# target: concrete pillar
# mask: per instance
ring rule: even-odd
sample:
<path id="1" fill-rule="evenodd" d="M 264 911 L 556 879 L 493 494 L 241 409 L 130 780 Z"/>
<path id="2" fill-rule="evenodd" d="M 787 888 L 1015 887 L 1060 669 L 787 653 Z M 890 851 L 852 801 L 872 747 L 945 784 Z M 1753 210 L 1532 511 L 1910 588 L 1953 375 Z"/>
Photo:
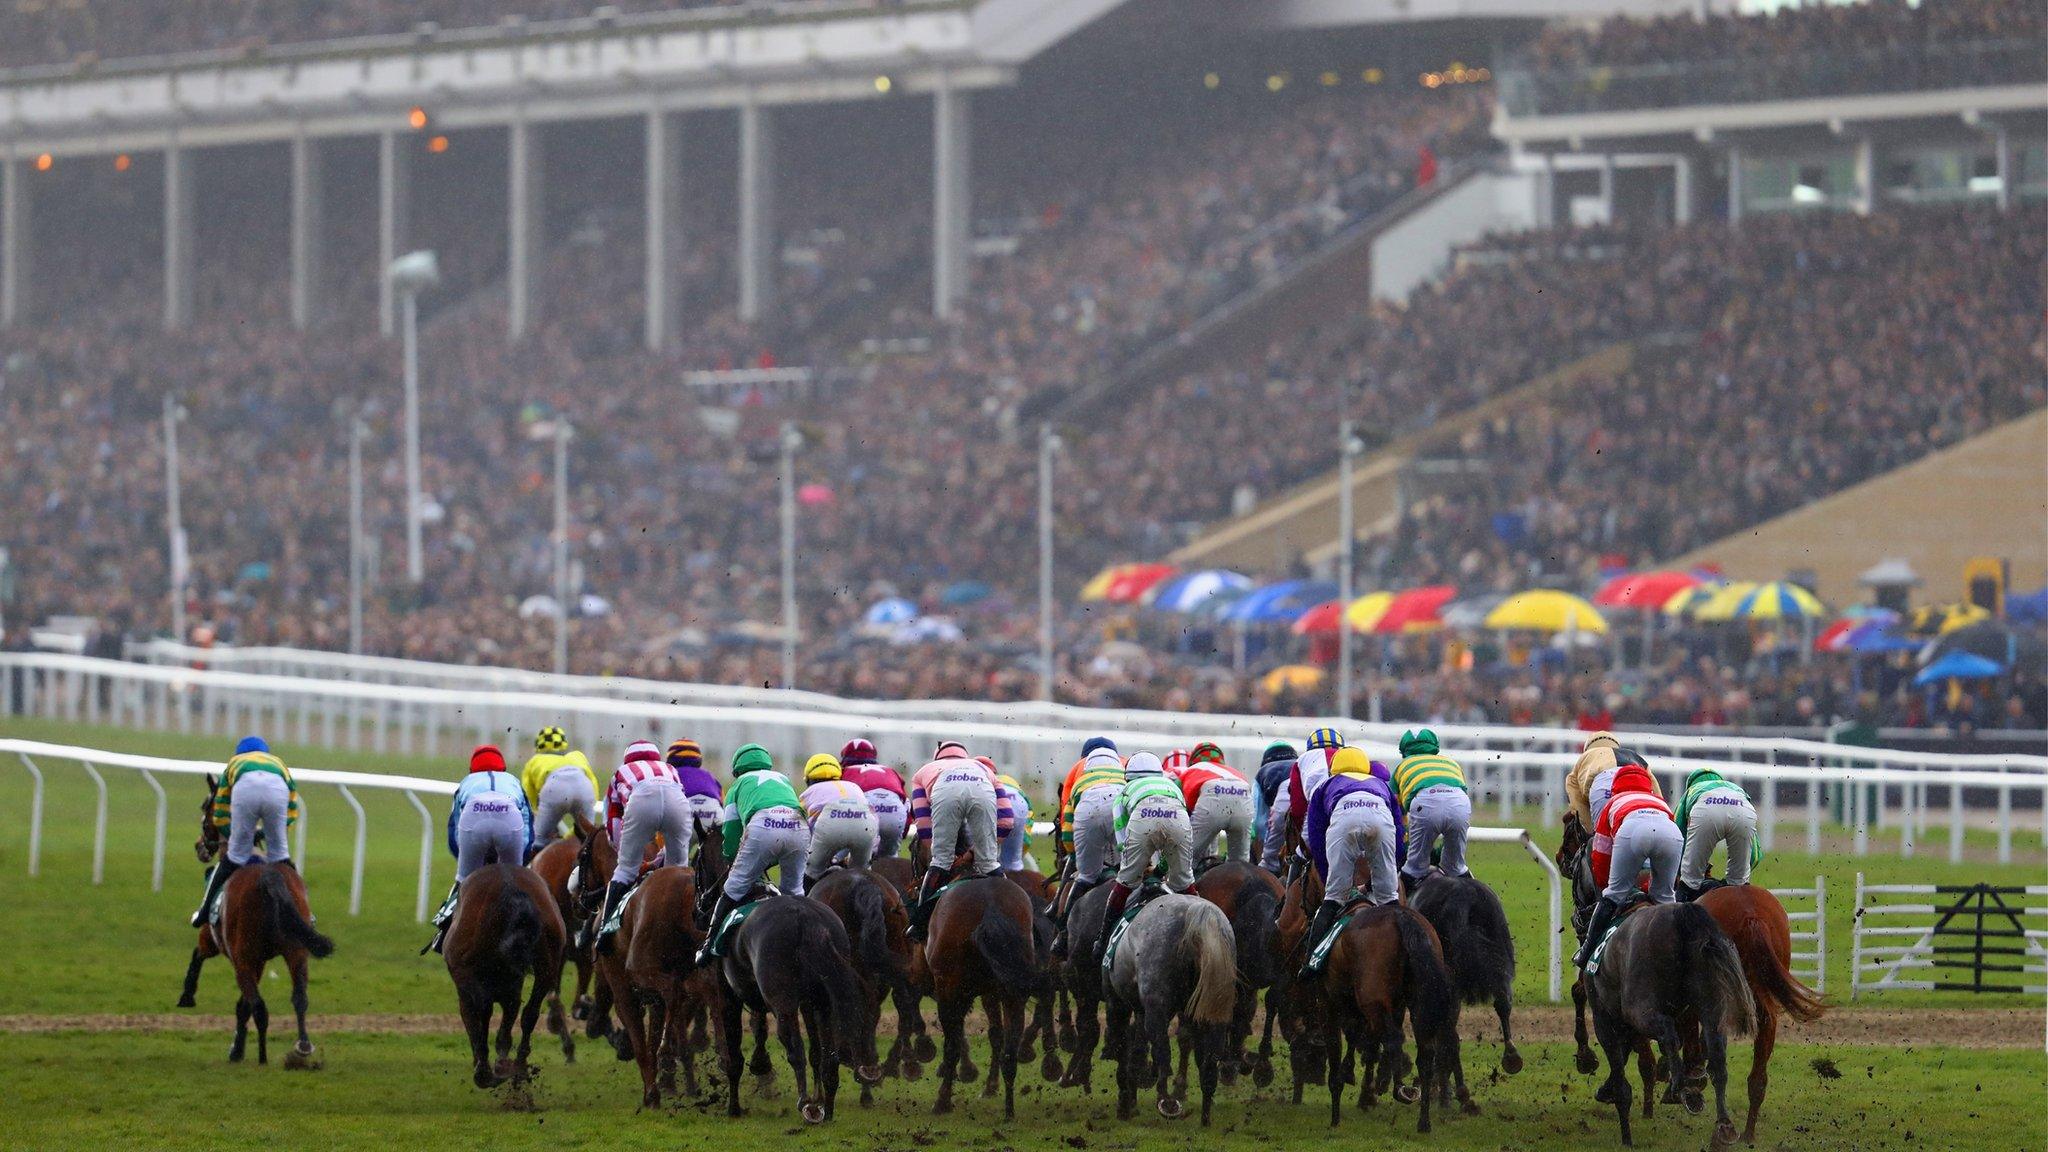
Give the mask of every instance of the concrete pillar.
<path id="1" fill-rule="evenodd" d="M 681 252 L 681 116 L 657 110 L 648 114 L 646 124 L 646 222 L 645 345 L 651 350 L 660 350 L 672 337 L 678 322 L 678 291 L 676 268 Z"/>
<path id="2" fill-rule="evenodd" d="M 18 156 L 0 160 L 0 328 L 25 322 L 29 312 L 32 258 L 30 212 L 30 162 Z"/>
<path id="3" fill-rule="evenodd" d="M 399 296 L 388 275 L 391 263 L 406 251 L 410 241 L 411 175 L 413 154 L 411 137 L 395 132 L 385 132 L 379 138 L 379 223 L 377 280 L 379 287 L 379 332 L 388 337 L 397 335 Z"/>
<path id="4" fill-rule="evenodd" d="M 1601 165 L 1599 171 L 1599 197 L 1604 217 L 1610 224 L 1615 218 L 1616 159 L 1612 152 L 1601 154 Z"/>
<path id="5" fill-rule="evenodd" d="M 325 261 L 324 230 L 323 160 L 319 143 L 301 133 L 291 143 L 291 262 L 290 277 L 292 322 L 297 329 L 306 329 L 319 320 L 323 303 L 321 290 Z"/>
<path id="6" fill-rule="evenodd" d="M 1542 170 L 1537 183 L 1537 195 L 1538 227 L 1548 230 L 1557 224 L 1555 208 L 1556 188 L 1556 159 L 1554 153 L 1547 151 L 1542 154 Z"/>
<path id="7" fill-rule="evenodd" d="M 543 257 L 544 186 L 540 127 L 522 118 L 510 125 L 508 163 L 509 192 L 508 247 L 508 336 L 515 341 L 524 335 L 534 321 L 534 304 Z"/>
<path id="8" fill-rule="evenodd" d="M 1728 219 L 1731 224 L 1738 224 L 1742 220 L 1744 189 L 1742 152 L 1739 145 L 1731 145 L 1727 152 L 1728 176 Z"/>
<path id="9" fill-rule="evenodd" d="M 1994 141 L 1996 172 L 1999 183 L 1997 202 L 2000 211 L 2009 211 L 2014 199 L 2012 155 L 2008 130 L 2002 123 L 1994 129 Z"/>
<path id="10" fill-rule="evenodd" d="M 1857 141 L 1855 153 L 1855 194 L 1854 209 L 1860 215 L 1870 216 L 1875 207 L 1877 196 L 1877 161 L 1874 139 L 1866 134 Z"/>
<path id="11" fill-rule="evenodd" d="M 196 257 L 195 247 L 196 235 L 194 201 L 196 156 L 174 140 L 166 151 L 164 161 L 164 327 L 174 331 L 191 323 L 194 312 Z"/>
<path id="12" fill-rule="evenodd" d="M 771 110 L 751 101 L 739 108 L 740 130 L 738 188 L 739 230 L 738 246 L 739 274 L 739 313 L 742 320 L 760 320 L 772 305 L 775 289 L 777 247 L 774 206 L 775 192 L 774 132 Z"/>
<path id="13" fill-rule="evenodd" d="M 1673 162 L 1673 218 L 1675 224 L 1683 225 L 1691 223 L 1693 212 L 1693 160 L 1688 156 L 1677 156 Z"/>
<path id="14" fill-rule="evenodd" d="M 946 318 L 967 292 L 971 261 L 972 219 L 971 168 L 972 123 L 970 93 L 953 89 L 944 79 L 934 95 L 934 248 L 932 261 L 935 317 Z"/>

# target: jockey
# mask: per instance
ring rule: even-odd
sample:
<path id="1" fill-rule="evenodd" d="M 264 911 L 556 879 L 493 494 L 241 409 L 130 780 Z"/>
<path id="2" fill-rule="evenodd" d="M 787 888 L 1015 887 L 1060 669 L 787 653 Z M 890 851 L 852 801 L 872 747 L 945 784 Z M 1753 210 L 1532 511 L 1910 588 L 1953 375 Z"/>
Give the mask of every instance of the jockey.
<path id="1" fill-rule="evenodd" d="M 1683 839 L 1666 802 L 1652 791 L 1650 773 L 1644 767 L 1626 765 L 1617 770 L 1613 793 L 1594 829 L 1590 863 L 1595 885 L 1603 890 L 1574 963 L 1583 969 L 1594 948 L 1635 888 L 1642 868 L 1650 869 L 1649 897 L 1654 903 L 1674 903 L 1674 882 L 1679 868 Z"/>
<path id="2" fill-rule="evenodd" d="M 876 822 L 860 786 L 843 778 L 842 764 L 829 753 L 817 753 L 807 761 L 804 771 L 805 789 L 798 799 L 811 824 L 804 878 L 805 888 L 815 885 L 841 851 L 847 854 L 849 867 L 865 867 L 871 859 L 876 839 Z"/>
<path id="3" fill-rule="evenodd" d="M 1760 860 L 1761 846 L 1757 836 L 1757 815 L 1746 791 L 1711 768 L 1699 768 L 1690 773 L 1676 815 L 1676 823 L 1683 833 L 1683 856 L 1676 886 L 1677 899 L 1687 902 L 1699 896 L 1715 846 L 1727 843 L 1726 884 L 1734 885 L 1748 884 L 1752 866 Z"/>
<path id="4" fill-rule="evenodd" d="M 206 925 L 214 905 L 231 874 L 252 859 L 259 825 L 264 838 L 264 860 L 291 865 L 288 835 L 298 818 L 299 800 L 291 772 L 260 737 L 250 736 L 240 740 L 214 788 L 210 818 L 213 828 L 227 830 L 227 845 L 213 870 L 199 908 L 191 917 L 192 927 Z"/>
<path id="5" fill-rule="evenodd" d="M 694 740 L 680 739 L 670 743 L 663 760 L 672 768 L 681 784 L 691 812 L 695 840 L 720 825 L 723 818 L 723 788 L 715 776 L 703 767 L 701 749 Z"/>
<path id="6" fill-rule="evenodd" d="M 803 870 L 809 846 L 809 831 L 797 793 L 783 775 L 775 770 L 771 755 L 759 744 L 749 743 L 736 750 L 732 764 L 734 782 L 724 807 L 723 854 L 731 865 L 706 923 L 710 931 L 695 960 L 700 965 L 709 961 L 712 938 L 725 916 L 746 901 L 771 866 L 777 868 L 783 887 L 792 895 L 803 894 Z"/>
<path id="7" fill-rule="evenodd" d="M 1565 785 L 1570 812 L 1577 817 L 1583 829 L 1590 835 L 1612 791 L 1614 774 L 1618 767 L 1627 763 L 1641 764 L 1640 758 L 1622 748 L 1612 733 L 1598 732 L 1588 739 L 1580 756 L 1566 777 Z M 1661 792 L 1652 776 L 1651 781 L 1652 792 L 1661 797 Z"/>
<path id="8" fill-rule="evenodd" d="M 1398 747 L 1403 758 L 1392 773 L 1396 794 L 1407 820 L 1405 861 L 1400 876 L 1404 896 L 1429 873 L 1431 848 L 1441 839 L 1440 869 L 1449 877 L 1470 875 L 1465 859 L 1465 847 L 1471 820 L 1471 800 L 1460 765 L 1442 754 L 1436 733 L 1426 728 L 1404 733 Z"/>
<path id="9" fill-rule="evenodd" d="M 1250 834 L 1256 807 L 1251 783 L 1225 762 L 1220 746 L 1208 741 L 1198 743 L 1189 753 L 1189 762 L 1179 779 L 1191 820 L 1193 860 L 1200 862 L 1215 856 L 1219 836 L 1227 837 L 1228 859 L 1241 862 L 1250 861 Z"/>
<path id="10" fill-rule="evenodd" d="M 1135 753 L 1125 764 L 1126 783 L 1118 796 L 1116 826 L 1122 854 L 1120 870 L 1112 887 L 1101 932 L 1096 939 L 1096 960 L 1099 964 L 1108 937 L 1134 891 L 1140 888 L 1156 857 L 1166 866 L 1165 889 L 1172 893 L 1184 893 L 1192 884 L 1192 832 L 1180 787 L 1165 776 L 1160 759 L 1151 753 Z"/>
<path id="11" fill-rule="evenodd" d="M 1170 780 L 1178 784 L 1191 762 L 1190 752 L 1186 750 L 1171 750 L 1162 759 L 1162 773 Z"/>
<path id="12" fill-rule="evenodd" d="M 878 857 L 893 857 L 897 854 L 909 824 L 907 798 L 903 782 L 894 769 L 880 763 L 875 745 L 866 739 L 854 739 L 844 745 L 839 756 L 843 779 L 851 780 L 862 788 L 870 810 L 876 818 L 878 839 L 874 855 Z"/>
<path id="13" fill-rule="evenodd" d="M 1007 801 L 997 787 L 994 770 L 970 758 L 964 746 L 955 740 L 940 743 L 932 760 L 915 773 L 912 780 L 912 815 L 920 839 L 928 844 L 930 855 L 927 870 L 920 884 L 911 916 L 910 937 L 922 942 L 937 891 L 953 878 L 952 867 L 963 841 L 972 854 L 972 875 L 978 878 L 1000 872 L 999 838 L 1009 833 L 1015 820 Z"/>
<path id="14" fill-rule="evenodd" d="M 608 951 L 610 938 L 601 932 L 611 913 L 640 876 L 645 852 L 658 832 L 663 838 L 663 864 L 680 865 L 688 861 L 693 831 L 693 814 L 676 769 L 667 764 L 654 744 L 642 739 L 629 745 L 606 793 L 607 833 L 617 853 L 617 862 L 596 921 L 600 927 L 597 950 Z"/>
<path id="15" fill-rule="evenodd" d="M 1276 875 L 1280 873 L 1287 812 L 1287 788 L 1298 754 L 1291 744 L 1276 741 L 1264 750 L 1257 776 L 1257 807 L 1255 818 L 1261 841 L 1261 867 Z"/>
<path id="16" fill-rule="evenodd" d="M 1330 759 L 1336 751 L 1346 746 L 1343 738 L 1335 729 L 1321 728 L 1312 732 L 1289 774 L 1289 780 L 1285 795 L 1285 831 L 1297 838 L 1301 835 L 1309 802 L 1329 776 Z"/>
<path id="17" fill-rule="evenodd" d="M 1056 956 L 1066 956 L 1065 922 L 1076 902 L 1101 880 L 1103 872 L 1109 868 L 1116 843 L 1116 801 L 1126 782 L 1124 763 L 1112 742 L 1103 737 L 1094 737 L 1084 744 L 1083 758 L 1071 769 L 1062 789 L 1062 802 L 1057 821 L 1060 850 L 1071 858 L 1074 867 L 1061 904 L 1061 929 L 1052 947 Z"/>
<path id="18" fill-rule="evenodd" d="M 1011 830 L 1000 837 L 999 854 L 1003 870 L 1011 872 L 1022 871 L 1027 865 L 1026 853 L 1028 845 L 1031 807 L 1017 780 L 1010 775 L 998 774 L 996 778 L 999 791 L 1010 806 L 1013 819 Z M 992 762 L 979 757 L 992 768 Z"/>
<path id="19" fill-rule="evenodd" d="M 1383 764 L 1369 760 L 1363 751 L 1348 747 L 1339 750 L 1331 761 L 1331 776 L 1310 803 L 1303 831 L 1314 867 L 1324 882 L 1324 896 L 1305 939 L 1310 948 L 1328 931 L 1355 887 L 1366 887 L 1371 905 L 1397 903 L 1396 871 L 1403 843 L 1399 806 L 1391 787 L 1391 775 Z M 1358 863 L 1367 864 L 1366 884 L 1358 884 Z"/>
<path id="20" fill-rule="evenodd" d="M 535 735 L 534 752 L 521 770 L 520 779 L 533 820 L 534 832 L 530 852 L 537 853 L 560 837 L 562 821 L 578 815 L 595 823 L 597 815 L 598 782 L 582 750 L 569 750 L 565 731 L 557 726 L 545 726 Z"/>
<path id="21" fill-rule="evenodd" d="M 469 875 L 489 863 L 524 864 L 535 832 L 532 811 L 520 781 L 509 773 L 501 750 L 492 745 L 480 745 L 471 752 L 468 772 L 453 796 L 447 827 L 449 853 L 457 858 L 456 879 L 433 921 L 436 933 L 428 949 L 439 952 L 454 912 L 460 885 Z"/>

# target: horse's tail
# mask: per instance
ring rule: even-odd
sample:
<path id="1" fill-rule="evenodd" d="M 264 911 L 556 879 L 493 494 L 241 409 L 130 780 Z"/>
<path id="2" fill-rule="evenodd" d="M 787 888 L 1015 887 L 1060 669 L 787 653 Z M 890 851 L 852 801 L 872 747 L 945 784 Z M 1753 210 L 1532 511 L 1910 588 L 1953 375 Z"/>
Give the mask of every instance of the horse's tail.
<path id="1" fill-rule="evenodd" d="M 1234 940 L 1239 948 L 1240 974 L 1252 988 L 1269 986 L 1274 978 L 1273 936 L 1276 930 L 1277 900 L 1265 884 L 1251 884 L 1242 889 L 1230 921 Z"/>
<path id="2" fill-rule="evenodd" d="M 1397 907 L 1395 920 L 1402 949 L 1406 981 L 1409 986 L 1408 1004 L 1418 1040 L 1423 1036 L 1437 1037 L 1456 1027 L 1458 998 L 1456 985 L 1428 922 L 1410 909 Z"/>
<path id="3" fill-rule="evenodd" d="M 1021 992 L 1035 993 L 1041 990 L 1046 978 L 1037 966 L 1034 940 L 1026 929 L 992 905 L 970 935 L 971 942 L 980 953 L 985 964 L 998 981 Z"/>
<path id="4" fill-rule="evenodd" d="M 1498 993 L 1511 989 L 1515 973 L 1515 949 L 1505 913 L 1497 895 L 1481 881 L 1469 879 L 1459 885 L 1443 924 L 1437 924 L 1461 1001 L 1468 1003 L 1490 1002 Z"/>
<path id="5" fill-rule="evenodd" d="M 1199 1024 L 1212 1025 L 1227 1024 L 1232 1020 L 1236 1002 L 1236 961 L 1233 937 L 1219 908 L 1205 904 L 1198 908 L 1201 914 L 1189 917 L 1181 943 L 1183 956 L 1194 960 L 1197 972 L 1196 983 L 1183 1009 Z"/>
<path id="6" fill-rule="evenodd" d="M 859 994 L 860 976 L 849 957 L 834 939 L 828 923 L 819 919 L 806 925 L 802 935 L 804 960 L 816 983 L 822 986 L 834 1035 L 833 1044 L 838 1051 L 858 1059 L 865 1051 L 864 1043 L 873 1036 L 868 1027 L 865 998 Z M 823 1038 L 813 1037 L 813 1043 L 822 1043 Z"/>
<path id="7" fill-rule="evenodd" d="M 274 930 L 286 941 L 296 944 L 318 958 L 329 957 L 334 951 L 334 943 L 300 913 L 296 897 L 280 869 L 267 867 L 259 877 L 259 890 L 268 909 Z"/>
<path id="8" fill-rule="evenodd" d="M 498 944 L 498 955 L 507 968 L 523 972 L 532 964 L 534 951 L 543 934 L 542 922 L 535 904 L 527 892 L 508 879 L 499 896 L 504 906 L 502 931 Z"/>
<path id="9" fill-rule="evenodd" d="M 1738 931 L 1728 934 L 1740 958 L 1743 970 L 1753 982 L 1753 992 L 1764 1010 L 1786 1014 L 1803 1024 L 1818 1019 L 1826 1009 L 1823 997 L 1792 974 L 1774 945 L 1770 928 L 1753 908 L 1746 907 Z"/>
<path id="10" fill-rule="evenodd" d="M 1703 1021 L 1719 1016 L 1726 1032 L 1737 1037 L 1751 1034 L 1755 1025 L 1755 1008 L 1738 951 L 1707 910 L 1691 903 L 1678 906 L 1676 926 L 1681 955 L 1685 958 L 1690 974 L 1685 982 L 1693 991 L 1694 1003 Z"/>
<path id="11" fill-rule="evenodd" d="M 850 896 L 850 906 L 857 928 L 853 942 L 859 963 L 877 980 L 886 985 L 893 982 L 893 975 L 900 965 L 889 947 L 887 927 L 887 905 L 877 879 L 854 884 Z"/>

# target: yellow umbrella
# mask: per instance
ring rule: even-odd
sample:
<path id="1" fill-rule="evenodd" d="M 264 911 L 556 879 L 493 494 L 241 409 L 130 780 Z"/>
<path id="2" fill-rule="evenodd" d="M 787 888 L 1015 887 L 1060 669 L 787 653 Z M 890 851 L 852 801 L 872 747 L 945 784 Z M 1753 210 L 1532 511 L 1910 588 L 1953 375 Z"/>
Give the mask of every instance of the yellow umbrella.
<path id="1" fill-rule="evenodd" d="M 1321 670 L 1313 666 L 1296 664 L 1278 667 L 1265 675 L 1260 682 L 1262 689 L 1267 693 L 1276 695 L 1286 690 L 1309 691 L 1320 687 L 1325 677 Z"/>
<path id="2" fill-rule="evenodd" d="M 1690 616 L 1704 606 L 1723 590 L 1725 586 L 1714 584 L 1699 584 L 1677 593 L 1664 603 L 1661 610 L 1665 615 L 1679 617 Z"/>
<path id="3" fill-rule="evenodd" d="M 1553 632 L 1576 631 L 1603 634 L 1607 631 L 1607 623 L 1596 608 L 1580 597 L 1558 590 L 1538 589 L 1515 594 L 1495 608 L 1484 620 L 1484 626 L 1491 629 Z"/>
<path id="4" fill-rule="evenodd" d="M 1371 632 L 1386 613 L 1395 596 L 1391 591 L 1378 591 L 1356 599 L 1345 609 L 1344 619 L 1354 631 L 1362 633 Z"/>
<path id="5" fill-rule="evenodd" d="M 1734 618 L 1737 609 L 1748 596 L 1757 590 L 1759 584 L 1748 581 L 1736 581 L 1713 590 L 1713 594 L 1695 606 L 1690 615 L 1696 620 L 1709 621 L 1724 621 Z"/>
<path id="6" fill-rule="evenodd" d="M 1942 610 L 1944 614 L 1937 629 L 1937 635 L 1944 635 L 1992 618 L 1991 614 L 1987 609 L 1972 603 L 1961 603 L 1945 606 Z"/>

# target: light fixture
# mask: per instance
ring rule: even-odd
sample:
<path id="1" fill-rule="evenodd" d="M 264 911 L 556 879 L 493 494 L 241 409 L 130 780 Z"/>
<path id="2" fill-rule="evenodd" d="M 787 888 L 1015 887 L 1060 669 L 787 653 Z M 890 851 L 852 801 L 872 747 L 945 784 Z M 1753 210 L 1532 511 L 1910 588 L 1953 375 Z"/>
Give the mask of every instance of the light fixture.
<path id="1" fill-rule="evenodd" d="M 444 135 L 437 135 L 430 138 L 427 143 L 427 151 L 437 154 L 446 152 L 450 145 L 449 138 Z"/>
<path id="2" fill-rule="evenodd" d="M 880 94 L 888 94 L 893 88 L 893 81 L 890 76 L 884 74 L 875 76 L 873 83 L 875 91 Z"/>
<path id="3" fill-rule="evenodd" d="M 1283 73 L 1276 73 L 1268 76 L 1266 86 L 1270 92 L 1279 92 L 1286 87 L 1289 78 Z"/>
<path id="4" fill-rule="evenodd" d="M 408 114 L 408 123 L 413 129 L 418 130 L 426 128 L 430 121 L 429 115 L 423 107 L 413 105 Z"/>
<path id="5" fill-rule="evenodd" d="M 1319 78 L 1321 84 L 1325 87 L 1335 87 L 1342 81 L 1338 73 L 1334 71 L 1324 71 Z"/>
<path id="6" fill-rule="evenodd" d="M 46 152 L 37 156 L 34 162 L 36 170 L 40 172 L 47 172 L 52 169 L 54 162 L 53 156 Z"/>
<path id="7" fill-rule="evenodd" d="M 1221 80 L 1218 73 L 1212 71 L 1205 74 L 1203 78 L 1203 84 L 1206 89 L 1211 90 L 1215 90 L 1220 87 Z"/>
<path id="8" fill-rule="evenodd" d="M 118 172 L 125 172 L 129 170 L 132 164 L 132 159 L 128 154 L 124 153 L 118 155 L 114 158 L 113 165 L 114 169 Z"/>

